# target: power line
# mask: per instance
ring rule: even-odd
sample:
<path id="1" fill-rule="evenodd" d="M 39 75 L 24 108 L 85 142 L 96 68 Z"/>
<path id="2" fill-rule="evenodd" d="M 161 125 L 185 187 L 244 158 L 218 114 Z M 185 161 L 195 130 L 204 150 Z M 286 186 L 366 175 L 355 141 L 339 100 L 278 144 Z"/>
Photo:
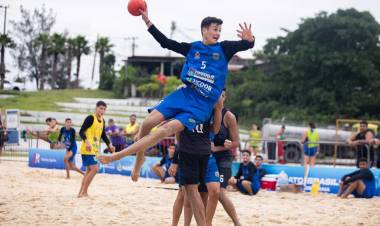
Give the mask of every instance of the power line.
<path id="1" fill-rule="evenodd" d="M 129 37 L 125 38 L 125 40 L 133 42 L 131 43 L 132 55 L 133 56 L 135 56 L 135 49 L 139 46 L 136 44 L 136 40 L 139 38 L 135 36 L 131 36 L 133 37 Z"/>

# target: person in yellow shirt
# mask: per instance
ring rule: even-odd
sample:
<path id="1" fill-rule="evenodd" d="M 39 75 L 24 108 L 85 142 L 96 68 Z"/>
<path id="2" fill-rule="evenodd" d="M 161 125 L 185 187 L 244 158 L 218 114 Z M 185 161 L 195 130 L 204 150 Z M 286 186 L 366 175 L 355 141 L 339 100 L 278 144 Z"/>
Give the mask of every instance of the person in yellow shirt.
<path id="1" fill-rule="evenodd" d="M 78 196 L 79 198 L 88 196 L 87 190 L 98 170 L 98 164 L 97 157 L 99 152 L 100 146 L 100 139 L 102 139 L 107 145 L 110 151 L 114 152 L 115 149 L 111 143 L 106 135 L 105 130 L 105 122 L 103 116 L 105 112 L 107 107 L 106 103 L 102 101 L 97 101 L 95 113 L 91 115 L 87 116 L 84 122 L 81 127 L 79 134 L 83 141 L 80 148 L 80 152 L 82 157 L 82 163 L 86 168 L 86 172 L 82 181 L 81 187 Z"/>
<path id="2" fill-rule="evenodd" d="M 261 133 L 258 129 L 258 126 L 256 124 L 252 124 L 252 130 L 250 132 L 250 140 L 251 138 L 249 150 L 250 150 L 252 156 L 256 156 L 259 150 L 259 145 L 261 137 Z"/>
<path id="3" fill-rule="evenodd" d="M 307 130 L 303 135 L 301 142 L 304 146 L 304 187 L 306 184 L 306 180 L 308 176 L 309 172 L 309 166 L 314 168 L 316 158 L 319 151 L 319 134 L 316 128 L 316 126 L 314 122 L 310 122 L 309 124 L 309 128 Z"/>
<path id="4" fill-rule="evenodd" d="M 133 115 L 130 115 L 130 121 L 125 128 L 126 143 L 128 147 L 130 145 L 134 142 L 134 139 L 139 130 L 139 125 L 136 121 L 136 117 L 137 118 L 135 114 L 131 114 Z"/>

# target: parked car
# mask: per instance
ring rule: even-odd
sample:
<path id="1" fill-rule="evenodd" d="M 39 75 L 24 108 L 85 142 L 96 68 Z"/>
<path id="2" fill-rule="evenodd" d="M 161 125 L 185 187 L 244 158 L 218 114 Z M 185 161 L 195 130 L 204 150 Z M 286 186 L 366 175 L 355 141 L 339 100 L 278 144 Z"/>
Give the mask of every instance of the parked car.
<path id="1" fill-rule="evenodd" d="M 22 83 L 16 82 L 12 82 L 5 80 L 4 81 L 4 90 L 8 90 L 21 91 L 25 90 L 25 85 Z"/>

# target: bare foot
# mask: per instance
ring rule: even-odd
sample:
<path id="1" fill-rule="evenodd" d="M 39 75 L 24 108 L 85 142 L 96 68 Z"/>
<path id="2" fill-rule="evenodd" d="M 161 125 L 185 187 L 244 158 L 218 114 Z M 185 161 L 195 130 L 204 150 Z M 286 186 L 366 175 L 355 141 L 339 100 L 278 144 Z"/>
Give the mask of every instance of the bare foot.
<path id="1" fill-rule="evenodd" d="M 66 176 L 65 180 L 66 179 L 70 179 L 70 176 Z"/>
<path id="2" fill-rule="evenodd" d="M 100 155 L 98 158 L 99 161 L 104 164 L 108 164 L 108 163 L 112 162 L 112 156 L 110 155 Z"/>
<path id="3" fill-rule="evenodd" d="M 87 197 L 88 197 L 88 194 L 86 193 L 82 193 L 78 195 L 78 198 Z"/>
<path id="4" fill-rule="evenodd" d="M 134 182 L 137 182 L 139 177 L 140 171 L 140 170 L 133 169 L 131 173 L 131 177 Z"/>

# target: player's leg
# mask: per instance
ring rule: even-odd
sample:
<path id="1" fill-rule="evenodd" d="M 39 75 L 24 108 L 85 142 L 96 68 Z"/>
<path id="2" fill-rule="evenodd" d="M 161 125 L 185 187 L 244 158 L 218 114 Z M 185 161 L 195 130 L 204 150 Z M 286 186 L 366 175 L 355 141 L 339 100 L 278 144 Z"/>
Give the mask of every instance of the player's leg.
<path id="1" fill-rule="evenodd" d="M 87 179 L 84 184 L 83 191 L 82 195 L 84 196 L 88 196 L 88 189 L 93 179 L 97 173 L 98 169 L 97 163 L 96 165 L 90 165 L 89 168 L 90 169 L 89 173 L 87 177 Z"/>
<path id="2" fill-rule="evenodd" d="M 160 178 L 161 182 L 163 182 L 165 178 L 164 177 L 165 173 L 162 167 L 158 165 L 154 165 L 152 168 L 152 171 Z"/>
<path id="3" fill-rule="evenodd" d="M 207 183 L 208 197 L 208 199 L 206 207 L 206 224 L 209 226 L 213 225 L 212 224 L 212 220 L 215 213 L 219 198 L 220 192 L 220 183 L 218 182 L 209 182 L 211 183 Z"/>
<path id="4" fill-rule="evenodd" d="M 188 184 L 190 185 L 185 185 L 185 190 L 187 197 L 189 201 L 196 221 L 199 226 L 206 226 L 205 208 L 204 208 L 202 200 L 200 195 L 198 191 L 198 184 Z"/>
<path id="5" fill-rule="evenodd" d="M 166 137 L 181 131 L 185 128 L 180 121 L 174 119 L 165 124 L 161 126 L 153 133 L 151 133 L 143 137 L 139 140 L 120 152 L 110 155 L 104 155 L 99 157 L 100 161 L 105 164 L 115 160 L 117 160 L 129 155 L 135 154 L 139 152 L 144 152 L 144 150 L 158 143 L 162 139 Z M 140 169 L 143 162 L 143 158 L 139 160 L 137 155 L 134 172 L 137 173 Z"/>
<path id="6" fill-rule="evenodd" d="M 237 187 L 237 179 L 233 177 L 232 177 L 228 180 L 228 184 L 234 188 L 235 190 Z"/>
<path id="7" fill-rule="evenodd" d="M 181 187 L 180 187 L 178 192 L 177 195 L 176 199 L 173 205 L 172 214 L 173 212 L 172 221 L 172 226 L 177 226 L 180 219 L 180 218 L 184 204 L 184 193 L 185 193 Z"/>
<path id="8" fill-rule="evenodd" d="M 70 169 L 75 171 L 81 174 L 82 175 L 86 174 L 77 167 L 76 166 L 74 162 L 69 162 L 70 166 Z"/>
<path id="9" fill-rule="evenodd" d="M 341 196 L 347 188 L 348 186 L 348 184 L 343 184 L 345 183 L 341 182 L 339 184 L 339 190 L 337 194 L 338 197 L 342 197 Z"/>
<path id="10" fill-rule="evenodd" d="M 219 167 L 220 179 L 221 188 L 220 189 L 219 201 L 220 201 L 224 209 L 234 223 L 235 226 L 241 225 L 235 208 L 234 205 L 227 195 L 227 187 L 229 178 L 231 178 L 231 173 L 232 175 L 231 168 L 229 167 Z M 223 165 L 223 161 L 231 161 L 227 159 L 224 160 L 220 160 L 219 165 Z"/>
<path id="11" fill-rule="evenodd" d="M 251 186 L 251 182 L 246 180 L 243 180 L 242 183 L 242 185 L 246 191 L 247 191 L 249 195 L 253 195 L 252 187 Z"/>
<path id="12" fill-rule="evenodd" d="M 193 214 L 193 213 L 189 199 L 188 199 L 185 191 L 183 189 L 184 197 L 184 226 L 190 226 Z"/>
<path id="13" fill-rule="evenodd" d="M 64 158 L 64 163 L 66 171 L 66 179 L 69 179 L 70 177 L 70 165 L 69 160 L 72 156 L 73 153 L 69 150 L 67 150 Z"/>
<path id="14" fill-rule="evenodd" d="M 78 198 L 82 197 L 83 196 L 83 192 L 85 181 L 86 181 L 88 177 L 90 172 L 90 169 L 87 165 L 86 167 L 86 171 L 82 180 L 80 190 L 78 194 Z"/>

